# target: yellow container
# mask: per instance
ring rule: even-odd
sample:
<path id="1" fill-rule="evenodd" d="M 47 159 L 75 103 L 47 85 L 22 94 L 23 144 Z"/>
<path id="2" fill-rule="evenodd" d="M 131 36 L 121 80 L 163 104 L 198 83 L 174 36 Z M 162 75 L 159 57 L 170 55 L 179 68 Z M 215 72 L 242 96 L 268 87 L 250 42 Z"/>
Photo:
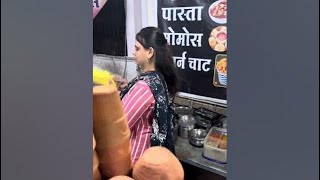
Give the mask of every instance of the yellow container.
<path id="1" fill-rule="evenodd" d="M 115 87 L 116 87 L 116 83 L 113 78 L 115 77 L 109 72 L 105 70 L 94 67 L 93 70 L 93 83 L 97 85 L 111 85 Z"/>

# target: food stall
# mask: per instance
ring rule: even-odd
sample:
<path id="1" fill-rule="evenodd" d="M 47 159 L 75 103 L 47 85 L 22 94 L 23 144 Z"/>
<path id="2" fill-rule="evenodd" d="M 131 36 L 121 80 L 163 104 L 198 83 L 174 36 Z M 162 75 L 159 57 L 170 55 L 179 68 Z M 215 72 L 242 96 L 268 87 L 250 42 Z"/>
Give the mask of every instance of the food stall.
<path id="1" fill-rule="evenodd" d="M 176 121 L 177 121 L 175 146 L 177 158 L 182 162 L 186 175 L 186 179 L 204 179 L 208 178 L 217 179 L 226 179 L 227 173 L 227 118 L 226 114 L 227 104 L 227 15 L 227 0 L 215 0 L 211 1 L 199 0 L 173 0 L 168 1 L 128 0 L 124 1 L 126 17 L 125 24 L 126 56 L 93 54 L 93 65 L 102 69 L 106 69 L 112 73 L 120 75 L 129 80 L 139 74 L 132 55 L 134 51 L 135 34 L 142 28 L 148 26 L 157 26 L 163 31 L 168 43 L 172 48 L 174 62 L 178 70 L 181 80 L 181 90 L 176 96 L 174 100 L 177 116 Z M 106 2 L 101 0 L 102 5 Z M 98 14 L 94 12 L 94 17 Z M 103 6 L 99 5 L 100 10 Z"/>

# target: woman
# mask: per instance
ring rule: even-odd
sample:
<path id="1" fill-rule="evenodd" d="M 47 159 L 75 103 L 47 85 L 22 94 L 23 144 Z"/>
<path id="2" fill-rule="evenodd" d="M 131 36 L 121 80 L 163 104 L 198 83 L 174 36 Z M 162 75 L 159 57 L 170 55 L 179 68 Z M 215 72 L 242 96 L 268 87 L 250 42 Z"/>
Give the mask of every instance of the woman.
<path id="1" fill-rule="evenodd" d="M 142 73 L 132 80 L 121 92 L 121 97 L 125 113 L 128 119 L 129 127 L 131 131 L 130 141 L 132 150 L 131 151 L 131 156 L 134 164 L 146 149 L 152 146 L 162 146 L 168 148 L 173 154 L 174 152 L 173 137 L 174 117 L 172 106 L 172 99 L 177 91 L 177 84 L 178 80 L 176 71 L 170 51 L 169 47 L 163 33 L 158 28 L 152 27 L 145 27 L 136 35 L 135 52 L 134 54 L 136 63 L 141 68 Z"/>

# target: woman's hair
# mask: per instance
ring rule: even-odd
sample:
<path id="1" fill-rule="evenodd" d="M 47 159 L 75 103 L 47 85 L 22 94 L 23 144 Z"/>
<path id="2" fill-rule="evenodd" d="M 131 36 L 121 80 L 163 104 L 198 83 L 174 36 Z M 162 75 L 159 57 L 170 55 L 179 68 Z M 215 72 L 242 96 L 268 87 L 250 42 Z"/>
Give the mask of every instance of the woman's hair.
<path id="1" fill-rule="evenodd" d="M 150 48 L 151 46 L 154 50 L 155 62 L 155 69 L 161 73 L 163 75 L 167 85 L 170 95 L 174 96 L 175 94 L 178 90 L 178 76 L 173 60 L 171 53 L 171 50 L 163 33 L 161 30 L 155 27 L 146 27 L 141 30 L 136 36 L 136 40 L 146 49 Z"/>

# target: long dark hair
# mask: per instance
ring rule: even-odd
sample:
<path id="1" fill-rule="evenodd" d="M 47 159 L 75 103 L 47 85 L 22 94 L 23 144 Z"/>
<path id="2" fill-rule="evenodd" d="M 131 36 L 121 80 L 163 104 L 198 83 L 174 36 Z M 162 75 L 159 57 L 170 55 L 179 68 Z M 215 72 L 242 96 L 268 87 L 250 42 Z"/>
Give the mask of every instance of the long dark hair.
<path id="1" fill-rule="evenodd" d="M 166 38 L 165 38 L 163 33 L 159 28 L 153 27 L 146 27 L 141 30 L 136 36 L 136 40 L 146 49 L 150 48 L 151 46 L 154 50 L 155 58 L 155 69 L 160 72 L 163 76 L 166 82 L 168 89 L 169 93 L 173 97 L 178 90 L 179 84 L 177 71 L 173 62 L 173 60 L 170 47 L 167 42 Z"/>

